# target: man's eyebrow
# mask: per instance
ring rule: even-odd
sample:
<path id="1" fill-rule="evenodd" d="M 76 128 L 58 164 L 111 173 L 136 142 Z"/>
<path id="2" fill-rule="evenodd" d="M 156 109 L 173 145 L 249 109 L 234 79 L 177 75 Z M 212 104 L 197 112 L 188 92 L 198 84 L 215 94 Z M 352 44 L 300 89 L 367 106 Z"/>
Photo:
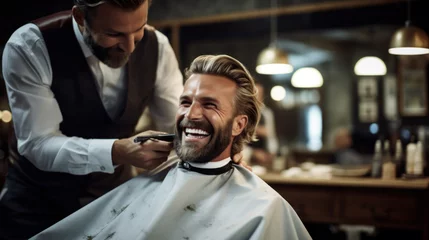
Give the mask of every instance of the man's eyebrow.
<path id="1" fill-rule="evenodd" d="M 208 102 L 219 103 L 219 100 L 218 99 L 214 97 L 204 96 L 205 97 L 200 97 L 199 100 L 203 102 Z M 180 96 L 180 100 L 186 100 L 192 98 L 189 95 L 185 94 L 184 94 Z"/>
<path id="2" fill-rule="evenodd" d="M 184 94 L 180 96 L 180 100 L 184 100 L 189 99 L 189 96 L 185 94 Z"/>
<path id="3" fill-rule="evenodd" d="M 108 27 L 107 32 L 122 34 L 127 34 L 124 32 L 116 31 L 116 30 L 109 28 Z M 130 33 L 132 33 L 137 32 L 144 28 L 146 26 L 147 22 L 147 20 L 142 26 Z"/>
<path id="4" fill-rule="evenodd" d="M 200 99 L 204 102 L 210 102 L 219 103 L 219 100 L 216 98 L 207 96 L 205 97 L 201 97 Z"/>

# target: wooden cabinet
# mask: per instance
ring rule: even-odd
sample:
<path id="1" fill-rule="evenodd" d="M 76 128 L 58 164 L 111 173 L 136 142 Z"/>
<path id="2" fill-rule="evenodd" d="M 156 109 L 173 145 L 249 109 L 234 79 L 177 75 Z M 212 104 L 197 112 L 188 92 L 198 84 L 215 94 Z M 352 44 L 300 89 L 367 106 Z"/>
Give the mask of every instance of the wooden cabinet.
<path id="1" fill-rule="evenodd" d="M 294 207 L 294 209 L 300 217 L 312 222 L 330 222 L 336 220 L 335 212 L 336 200 L 335 195 L 330 191 L 325 191 L 322 189 L 317 189 L 305 187 L 296 187 L 292 186 L 289 188 L 285 188 L 279 187 L 275 189 Z"/>
<path id="2" fill-rule="evenodd" d="M 378 227 L 397 229 L 411 229 L 421 231 L 422 239 L 429 240 L 429 203 L 428 199 L 429 179 L 407 180 L 389 180 L 358 178 L 335 178 L 327 180 L 307 179 L 296 179 L 284 178 L 278 175 L 272 174 L 268 174 L 261 177 L 289 202 L 303 221 L 303 222 L 320 223 L 347 224 L 372 225 Z"/>
<path id="3" fill-rule="evenodd" d="M 368 191 L 357 190 L 359 191 L 344 191 L 343 196 L 343 201 L 340 202 L 340 219 L 350 223 L 366 223 L 371 225 L 386 226 L 405 228 L 417 228 L 419 221 L 419 209 L 421 210 L 425 208 L 425 206 L 419 203 L 420 194 L 407 191 L 405 192 L 397 191 L 375 191 L 372 189 L 365 189 Z"/>

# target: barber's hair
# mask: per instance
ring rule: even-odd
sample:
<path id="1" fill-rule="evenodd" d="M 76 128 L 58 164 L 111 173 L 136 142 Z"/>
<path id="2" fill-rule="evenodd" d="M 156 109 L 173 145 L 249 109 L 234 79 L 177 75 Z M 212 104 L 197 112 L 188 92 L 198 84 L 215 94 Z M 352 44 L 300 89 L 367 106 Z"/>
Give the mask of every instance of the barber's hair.
<path id="1" fill-rule="evenodd" d="M 249 72 L 244 65 L 234 58 L 227 55 L 203 55 L 198 57 L 191 63 L 190 67 L 186 69 L 185 74 L 187 80 L 192 74 L 207 74 L 225 77 L 233 81 L 237 84 L 237 93 L 233 102 L 234 106 L 234 111 L 235 113 L 233 117 L 240 115 L 246 115 L 248 118 L 248 123 L 241 133 L 241 134 L 235 137 L 232 144 L 231 157 L 242 151 L 244 143 L 248 143 L 255 139 L 255 130 L 260 118 L 260 110 L 262 103 L 257 98 L 257 91 L 254 80 Z"/>
<path id="2" fill-rule="evenodd" d="M 134 10 L 138 8 L 140 6 L 147 1 L 151 4 L 152 0 L 74 0 L 74 4 L 85 14 L 85 18 L 88 22 L 89 20 L 89 13 L 93 10 L 99 5 L 108 3 L 113 5 L 119 8 L 127 10 Z"/>

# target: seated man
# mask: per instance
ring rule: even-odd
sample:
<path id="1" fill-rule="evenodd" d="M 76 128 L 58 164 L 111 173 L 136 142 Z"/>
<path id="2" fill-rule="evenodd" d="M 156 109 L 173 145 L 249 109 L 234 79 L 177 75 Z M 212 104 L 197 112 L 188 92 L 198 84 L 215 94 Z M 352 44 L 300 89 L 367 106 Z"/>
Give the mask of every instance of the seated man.
<path id="1" fill-rule="evenodd" d="M 340 165 L 345 166 L 351 166 L 369 164 L 371 163 L 371 156 L 368 156 L 361 154 L 352 148 L 353 144 L 352 135 L 350 129 L 343 127 L 341 127 L 336 129 L 334 137 L 334 148 L 335 152 L 333 158 L 333 162 Z"/>
<path id="2" fill-rule="evenodd" d="M 290 205 L 275 191 L 255 174 L 241 166 L 233 164 L 230 157 L 241 151 L 244 143 L 252 139 L 259 119 L 261 103 L 257 100 L 253 79 L 244 66 L 235 59 L 225 55 L 201 56 L 195 59 L 186 73 L 187 79 L 176 116 L 176 137 L 174 141 L 175 149 L 180 161 L 153 175 L 142 174 L 132 179 L 32 238 L 33 239 L 212 239 L 294 239 L 305 240 L 311 238 L 300 219 Z"/>

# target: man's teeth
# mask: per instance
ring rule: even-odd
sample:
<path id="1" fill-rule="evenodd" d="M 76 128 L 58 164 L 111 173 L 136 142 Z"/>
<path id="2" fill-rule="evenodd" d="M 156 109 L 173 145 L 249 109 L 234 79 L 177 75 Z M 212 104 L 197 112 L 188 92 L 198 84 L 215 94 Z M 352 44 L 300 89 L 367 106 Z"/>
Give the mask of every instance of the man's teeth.
<path id="1" fill-rule="evenodd" d="M 197 135 L 203 135 L 208 136 L 209 134 L 209 133 L 201 129 L 191 128 L 186 128 L 185 131 L 186 134 Z"/>

